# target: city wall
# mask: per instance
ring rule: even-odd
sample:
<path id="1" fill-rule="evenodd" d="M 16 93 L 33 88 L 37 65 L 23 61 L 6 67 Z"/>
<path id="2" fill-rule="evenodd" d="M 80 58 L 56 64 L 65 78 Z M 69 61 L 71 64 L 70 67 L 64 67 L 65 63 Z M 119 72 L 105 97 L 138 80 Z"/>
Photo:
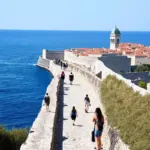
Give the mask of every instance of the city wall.
<path id="1" fill-rule="evenodd" d="M 38 61 L 37 65 L 44 68 L 48 69 L 49 68 L 50 60 L 46 59 L 41 56 L 40 55 Z"/>
<path id="2" fill-rule="evenodd" d="M 48 86 L 46 92 L 47 93 L 49 94 L 51 100 L 50 111 L 52 112 L 46 112 L 45 103 L 44 105 L 44 100 L 42 100 L 42 105 L 39 113 L 37 117 L 33 123 L 28 135 L 27 140 L 22 145 L 20 149 L 21 150 L 56 150 L 55 148 L 56 140 L 55 142 L 56 130 L 56 125 L 58 117 L 58 113 L 61 99 L 62 89 L 63 84 L 62 84 L 61 80 L 58 79 L 57 72 L 57 66 L 50 64 L 53 64 L 52 61 L 39 57 L 39 59 L 37 65 L 48 70 L 53 74 L 53 78 L 51 82 Z"/>
<path id="3" fill-rule="evenodd" d="M 57 66 L 53 64 L 53 62 L 46 58 L 45 59 L 44 51 L 41 57 L 40 55 L 37 65 L 44 68 L 50 70 L 54 77 L 53 79 L 48 87 L 46 92 L 48 92 L 51 98 L 52 104 L 52 108 L 55 113 L 51 113 L 51 115 L 46 115 L 44 111 L 45 111 L 45 106 L 43 106 L 43 102 L 42 101 L 42 106 L 40 111 L 31 128 L 27 139 L 25 143 L 21 146 L 21 150 L 25 150 L 29 149 L 36 150 L 43 150 L 47 149 L 54 150 L 55 148 L 55 133 L 56 131 L 54 127 L 56 126 L 57 114 L 59 107 L 58 108 L 59 102 L 60 94 L 59 90 L 60 88 L 58 76 L 58 71 Z M 99 60 L 94 58 L 82 57 L 78 57 L 74 55 L 68 51 L 65 51 L 65 54 L 64 59 L 68 62 L 70 70 L 83 76 L 87 83 L 91 85 L 91 88 L 94 88 L 97 95 L 98 96 L 100 96 L 100 91 L 101 81 L 106 78 L 106 76 L 110 74 L 115 76 L 119 79 L 124 81 L 128 86 L 133 88 L 135 92 L 139 91 L 141 95 L 144 95 L 148 93 L 148 91 L 141 88 L 132 83 L 131 82 L 131 81 L 124 78 L 120 75 L 114 72 L 108 68 Z M 118 150 L 122 149 L 125 150 L 129 150 L 129 147 L 125 144 L 123 142 L 120 138 L 119 133 L 108 125 L 108 123 L 106 120 L 105 125 L 106 125 L 105 130 L 105 136 L 103 136 L 107 138 L 104 139 L 108 146 L 108 149 L 113 150 Z M 95 75 L 102 71 L 102 75 L 101 79 Z M 105 110 L 102 104 L 101 105 L 102 111 L 103 111 L 105 115 Z M 54 57 L 48 57 L 52 59 L 53 61 Z M 51 120 L 51 122 L 48 121 Z"/>
<path id="4" fill-rule="evenodd" d="M 58 58 L 56 59 L 64 60 L 64 51 L 51 51 L 43 49 L 42 56 L 42 58 L 52 60 Z"/>
<path id="5" fill-rule="evenodd" d="M 64 53 L 64 60 L 66 60 L 70 62 L 85 66 L 86 68 L 90 69 L 93 65 L 95 62 L 97 58 L 93 57 L 82 56 L 78 56 L 74 54 L 73 53 L 66 50 Z"/>

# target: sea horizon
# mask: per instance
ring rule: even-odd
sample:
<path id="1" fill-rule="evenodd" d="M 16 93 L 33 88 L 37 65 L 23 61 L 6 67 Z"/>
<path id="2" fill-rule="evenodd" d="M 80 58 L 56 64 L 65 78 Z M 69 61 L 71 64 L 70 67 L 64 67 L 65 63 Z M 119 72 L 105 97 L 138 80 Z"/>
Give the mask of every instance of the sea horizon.
<path id="1" fill-rule="evenodd" d="M 64 30 L 60 29 L 62 30 L 57 29 L 51 30 L 53 29 L 0 29 L 0 31 L 52 31 L 56 32 L 57 31 L 61 31 L 59 32 L 63 31 L 68 32 L 66 31 L 70 32 L 68 31 L 75 32 L 108 32 L 112 33 L 110 32 L 114 29 L 113 28 L 109 30 Z M 120 32 L 150 32 L 150 31 L 144 30 L 120 30 Z"/>

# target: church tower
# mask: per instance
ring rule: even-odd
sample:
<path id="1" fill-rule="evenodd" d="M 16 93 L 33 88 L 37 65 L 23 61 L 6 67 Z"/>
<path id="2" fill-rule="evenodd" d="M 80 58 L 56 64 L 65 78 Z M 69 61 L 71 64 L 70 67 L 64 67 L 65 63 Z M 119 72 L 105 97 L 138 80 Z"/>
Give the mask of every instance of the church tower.
<path id="1" fill-rule="evenodd" d="M 117 49 L 120 43 L 121 34 L 118 28 L 115 27 L 112 31 L 110 35 L 110 49 L 115 50 L 116 50 L 116 47 Z"/>

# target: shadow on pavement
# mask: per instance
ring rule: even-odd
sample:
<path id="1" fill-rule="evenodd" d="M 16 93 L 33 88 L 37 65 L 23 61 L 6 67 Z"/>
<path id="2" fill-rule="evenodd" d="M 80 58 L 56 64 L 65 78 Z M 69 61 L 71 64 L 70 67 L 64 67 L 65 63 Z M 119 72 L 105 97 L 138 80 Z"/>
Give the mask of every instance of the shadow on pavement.
<path id="1" fill-rule="evenodd" d="M 83 125 L 73 125 L 79 127 L 83 127 Z"/>

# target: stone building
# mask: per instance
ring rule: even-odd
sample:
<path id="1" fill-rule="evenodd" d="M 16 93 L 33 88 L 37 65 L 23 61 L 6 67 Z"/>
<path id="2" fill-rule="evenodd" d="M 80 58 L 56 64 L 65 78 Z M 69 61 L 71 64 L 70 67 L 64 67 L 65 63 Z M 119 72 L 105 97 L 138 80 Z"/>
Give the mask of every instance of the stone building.
<path id="1" fill-rule="evenodd" d="M 130 72 L 130 67 L 131 59 L 126 56 L 119 55 L 115 54 L 105 54 L 103 55 L 98 59 L 103 62 L 105 66 L 117 73 Z"/>

